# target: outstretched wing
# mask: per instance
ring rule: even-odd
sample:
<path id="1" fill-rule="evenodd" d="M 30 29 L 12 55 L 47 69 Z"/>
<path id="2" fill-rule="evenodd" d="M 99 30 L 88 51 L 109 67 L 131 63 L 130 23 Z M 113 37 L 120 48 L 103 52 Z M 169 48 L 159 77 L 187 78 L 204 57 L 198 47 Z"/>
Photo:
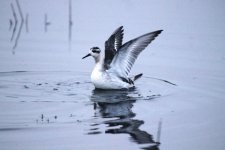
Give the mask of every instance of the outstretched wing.
<path id="1" fill-rule="evenodd" d="M 123 35 L 123 26 L 122 26 L 118 28 L 117 28 L 105 43 L 105 52 L 104 65 L 105 69 L 109 69 L 111 63 L 115 55 L 118 50 L 122 45 Z"/>
<path id="2" fill-rule="evenodd" d="M 130 71 L 136 59 L 141 52 L 157 37 L 163 30 L 159 30 L 149 33 L 145 34 L 139 37 L 129 41 L 122 46 L 118 51 L 114 57 L 111 63 L 110 68 L 111 66 L 110 70 L 117 73 L 119 76 L 127 78 Z"/>

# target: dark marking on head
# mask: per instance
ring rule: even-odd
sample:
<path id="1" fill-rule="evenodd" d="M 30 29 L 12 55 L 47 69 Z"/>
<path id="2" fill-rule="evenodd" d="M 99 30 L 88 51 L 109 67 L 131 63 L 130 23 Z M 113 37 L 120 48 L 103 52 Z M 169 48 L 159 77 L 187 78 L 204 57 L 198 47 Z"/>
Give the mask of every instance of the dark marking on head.
<path id="1" fill-rule="evenodd" d="M 93 53 L 100 53 L 101 51 L 99 47 L 92 47 L 91 50 Z"/>

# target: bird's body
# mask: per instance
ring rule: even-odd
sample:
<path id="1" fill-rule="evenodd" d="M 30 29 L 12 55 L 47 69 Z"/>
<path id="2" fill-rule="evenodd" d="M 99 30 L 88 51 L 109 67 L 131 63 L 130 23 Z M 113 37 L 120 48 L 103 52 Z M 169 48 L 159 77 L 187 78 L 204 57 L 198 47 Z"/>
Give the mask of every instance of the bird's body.
<path id="1" fill-rule="evenodd" d="M 94 68 L 91 74 L 91 80 L 94 85 L 97 89 L 126 89 L 134 86 L 126 82 L 124 82 L 110 70 L 105 70 L 104 67 L 103 63 L 103 59 L 99 59 L 98 63 L 97 61 Z"/>
<path id="2" fill-rule="evenodd" d="M 160 30 L 143 35 L 126 43 L 122 45 L 123 35 L 123 27 L 121 26 L 115 31 L 105 43 L 105 57 L 101 57 L 100 52 L 102 51 L 97 47 L 95 47 L 91 48 L 89 54 L 83 57 L 83 59 L 89 56 L 93 56 L 95 60 L 95 66 L 92 72 L 91 76 L 91 80 L 95 87 L 95 88 L 100 89 L 107 89 L 105 90 L 114 89 L 128 89 L 134 87 L 134 81 L 142 76 L 142 74 L 135 75 L 132 79 L 129 75 L 129 73 L 136 59 L 140 53 L 151 41 L 155 39 L 156 36 L 162 32 L 162 30 Z"/>

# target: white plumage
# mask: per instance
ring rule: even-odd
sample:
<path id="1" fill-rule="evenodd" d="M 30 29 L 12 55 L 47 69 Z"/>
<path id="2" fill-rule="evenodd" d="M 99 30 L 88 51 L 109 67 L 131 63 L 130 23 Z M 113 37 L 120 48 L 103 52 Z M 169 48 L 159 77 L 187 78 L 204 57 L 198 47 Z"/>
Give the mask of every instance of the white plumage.
<path id="1" fill-rule="evenodd" d="M 83 57 L 83 59 L 89 56 L 92 56 L 95 60 L 95 66 L 91 75 L 91 80 L 95 87 L 95 88 L 100 89 L 128 89 L 132 87 L 134 87 L 134 81 L 143 75 L 141 74 L 134 76 L 134 78 L 130 78 L 129 75 L 131 69 L 134 63 L 138 56 L 162 31 L 163 30 L 160 30 L 148 33 L 129 41 L 122 45 L 123 35 L 123 27 L 121 26 L 113 32 L 113 33 L 105 43 L 105 57 L 101 57 L 100 53 L 101 51 L 98 47 L 94 47 L 90 49 L 89 54 Z"/>

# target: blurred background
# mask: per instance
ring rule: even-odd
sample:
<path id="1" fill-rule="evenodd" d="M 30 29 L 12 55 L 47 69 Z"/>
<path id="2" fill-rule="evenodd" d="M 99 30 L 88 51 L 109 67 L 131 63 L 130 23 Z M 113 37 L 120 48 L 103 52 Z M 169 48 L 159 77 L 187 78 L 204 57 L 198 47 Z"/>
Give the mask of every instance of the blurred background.
<path id="1" fill-rule="evenodd" d="M 189 0 L 182 1 L 176 0 L 171 1 L 161 0 L 145 0 L 141 1 L 129 0 L 99 1 L 101 0 L 85 1 L 81 0 L 71 1 L 71 17 L 69 17 L 70 5 L 70 0 L 42 0 L 38 1 L 22 0 L 16 1 L 12 0 L 2 0 L 0 6 L 0 18 L 1 22 L 0 27 L 0 64 L 1 71 L 16 70 L 74 70 L 79 69 L 77 62 L 81 62 L 80 59 L 92 46 L 98 46 L 104 49 L 104 42 L 117 27 L 123 25 L 125 30 L 124 42 L 143 34 L 149 32 L 156 30 L 163 29 L 164 31 L 157 40 L 153 42 L 151 50 L 144 52 L 137 64 L 152 64 L 153 57 L 149 60 L 150 55 L 161 55 L 160 63 L 168 64 L 172 62 L 167 62 L 163 57 L 169 57 L 177 62 L 187 59 L 191 59 L 197 62 L 201 56 L 206 61 L 209 59 L 207 55 L 218 57 L 218 59 L 224 59 L 224 40 L 225 30 L 223 30 L 225 23 L 224 9 L 225 3 L 221 0 L 212 1 L 210 0 L 205 1 Z M 18 1 L 22 11 L 23 23 L 21 23 L 21 16 L 18 7 Z M 70 19 L 71 18 L 71 38 L 69 40 L 69 29 Z M 17 20 L 17 26 L 13 14 L 12 5 L 14 8 Z M 91 70 L 92 65 L 82 65 L 86 69 Z M 86 60 L 84 64 L 92 63 L 92 61 Z"/>

